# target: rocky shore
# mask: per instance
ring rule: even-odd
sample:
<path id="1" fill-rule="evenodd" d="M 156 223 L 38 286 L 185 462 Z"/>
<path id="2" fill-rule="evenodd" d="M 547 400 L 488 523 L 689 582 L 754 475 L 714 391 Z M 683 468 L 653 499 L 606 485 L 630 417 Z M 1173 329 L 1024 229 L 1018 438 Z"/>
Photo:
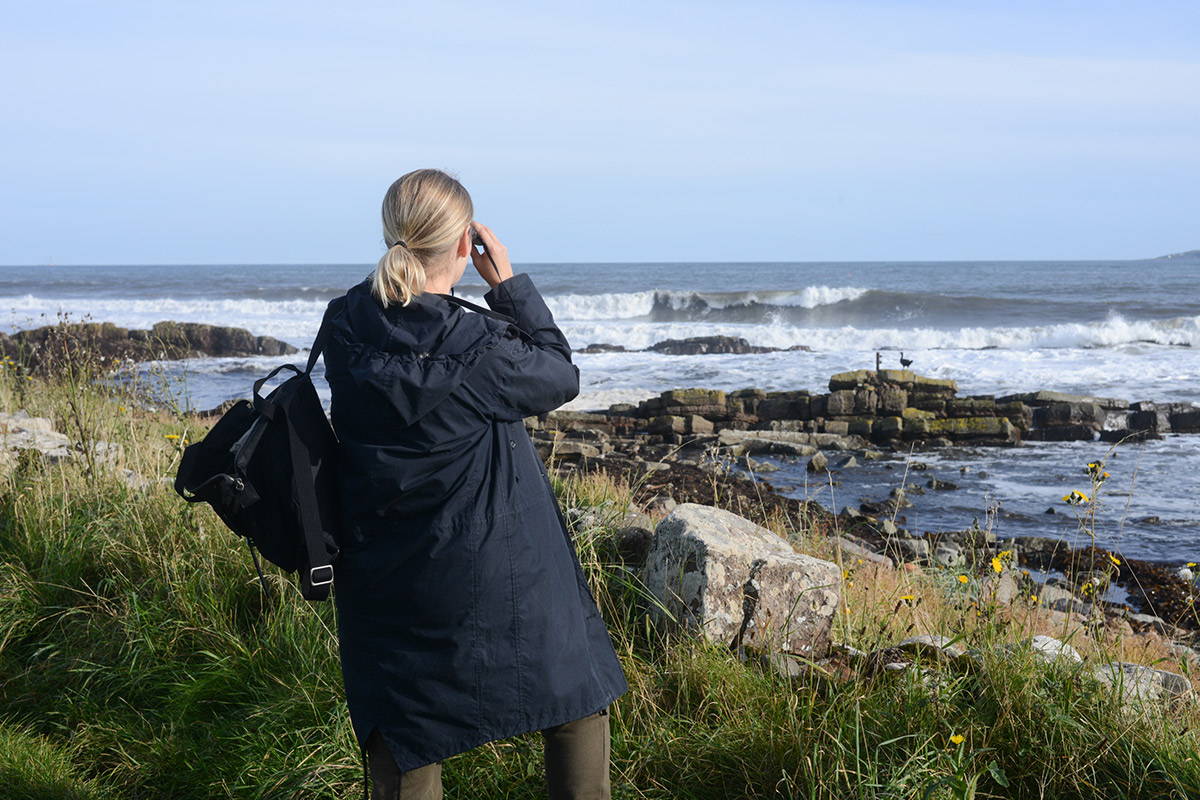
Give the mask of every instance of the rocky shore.
<path id="1" fill-rule="evenodd" d="M 1079 682 L 1091 680 L 1114 689 L 1122 706 L 1143 707 L 1146 702 L 1178 705 L 1196 697 L 1187 675 L 1120 659 L 1090 662 L 1068 641 L 1080 636 L 1098 639 L 1155 637 L 1155 644 L 1175 656 L 1186 674 L 1200 664 L 1192 633 L 1143 614 L 1131 620 L 1070 610 L 1074 600 L 1071 591 L 1047 584 L 1034 591 L 1056 594 L 1052 610 L 1042 611 L 1062 638 L 1041 635 L 1001 643 L 994 653 L 963 646 L 941 633 L 920 633 L 866 652 L 834 640 L 833 619 L 842 608 L 852 563 L 863 563 L 845 548 L 836 548 L 829 560 L 801 553 L 773 531 L 722 508 L 687 502 L 677 505 L 654 525 L 633 513 L 621 534 L 646 540 L 645 551 L 627 563 L 655 602 L 645 604 L 648 615 L 659 627 L 684 628 L 792 678 L 814 673 L 881 676 L 914 670 L 924 685 L 937 690 L 957 672 L 976 672 L 1000 663 L 1004 669 L 1022 648 L 1041 661 L 1068 665 Z M 1004 614 L 1004 606 L 1020 606 L 1018 572 L 1001 550 L 981 581 L 973 568 L 958 571 L 964 590 L 951 592 L 951 602 L 965 612 Z M 873 577 L 891 565 L 876 562 L 866 570 Z M 595 510 L 577 509 L 573 515 L 579 523 Z"/>
<path id="2" fill-rule="evenodd" d="M 831 376 L 827 394 L 805 390 L 768 392 L 754 387 L 730 391 L 696 388 L 673 389 L 634 404 L 620 403 L 596 412 L 557 411 L 527 422 L 535 436 L 548 429 L 563 434 L 557 451 L 561 456 L 657 461 L 678 448 L 696 450 L 717 447 L 736 457 L 763 452 L 811 457 L 823 449 L 869 453 L 878 449 L 919 449 L 957 444 L 1012 446 L 1024 441 L 1135 441 L 1160 437 L 1165 433 L 1200 433 L 1200 408 L 1184 403 L 1163 403 L 1074 395 L 1049 390 L 1019 394 L 957 396 L 956 381 L 926 377 L 907 370 L 849 371 Z"/>
<path id="3" fill-rule="evenodd" d="M 772 516 L 809 521 L 845 551 L 878 563 L 979 571 L 1001 557 L 1007 566 L 994 580 L 994 595 L 1004 598 L 1035 597 L 1046 609 L 1082 624 L 1102 624 L 1183 637 L 1200 630 L 1200 593 L 1189 570 L 1178 565 L 1133 559 L 1099 548 L 1074 548 L 1051 536 L 1001 539 L 979 528 L 937 533 L 909 532 L 895 522 L 897 511 L 911 504 L 905 495 L 925 491 L 916 482 L 894 489 L 889 497 L 833 512 L 814 503 L 785 497 L 765 478 L 751 480 L 735 472 L 734 465 L 756 469 L 759 454 L 806 458 L 809 471 L 826 471 L 835 451 L 842 468 L 892 453 L 964 443 L 1012 447 L 1024 440 L 1065 441 L 1071 440 L 1138 441 L 1173 433 L 1200 433 L 1200 410 L 1189 405 L 1080 396 L 1044 391 L 997 397 L 986 395 L 958 397 L 955 382 L 921 376 L 906 370 L 863 370 L 832 375 L 828 393 L 675 389 L 635 404 L 618 404 L 598 413 L 558 411 L 525 420 L 538 451 L 561 471 L 607 470 L 635 487 L 635 498 L 647 509 L 669 510 L 677 503 L 718 504 L 762 525 Z M 650 540 L 644 526 L 631 525 L 622 540 L 622 556 L 636 561 Z M 1102 599 L 1111 585 L 1125 589 L 1129 601 L 1118 603 Z M 951 484 L 930 477 L 929 488 L 952 488 Z M 1029 570 L 1055 574 L 1042 581 L 1031 579 Z"/>
<path id="4" fill-rule="evenodd" d="M 63 323 L 19 331 L 11 335 L 0 333 L 0 358 L 10 358 L 36 372 L 45 372 L 56 361 L 83 353 L 102 364 L 202 357 L 284 356 L 299 352 L 296 347 L 269 336 L 256 336 L 244 328 L 161 320 L 148 330 L 123 328 L 112 323 Z"/>

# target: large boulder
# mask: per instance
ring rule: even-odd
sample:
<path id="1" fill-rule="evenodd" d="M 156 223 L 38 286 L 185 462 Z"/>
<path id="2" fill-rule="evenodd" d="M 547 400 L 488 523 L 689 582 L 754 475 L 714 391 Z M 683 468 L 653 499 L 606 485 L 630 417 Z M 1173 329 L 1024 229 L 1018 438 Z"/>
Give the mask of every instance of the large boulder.
<path id="1" fill-rule="evenodd" d="M 657 525 L 642 576 L 646 585 L 667 611 L 652 606 L 651 615 L 660 624 L 675 622 L 710 639 L 734 647 L 749 646 L 764 652 L 792 652 L 819 659 L 828 652 L 831 623 L 840 600 L 841 574 L 836 564 L 796 552 L 784 538 L 729 511 L 699 504 L 682 503 Z"/>

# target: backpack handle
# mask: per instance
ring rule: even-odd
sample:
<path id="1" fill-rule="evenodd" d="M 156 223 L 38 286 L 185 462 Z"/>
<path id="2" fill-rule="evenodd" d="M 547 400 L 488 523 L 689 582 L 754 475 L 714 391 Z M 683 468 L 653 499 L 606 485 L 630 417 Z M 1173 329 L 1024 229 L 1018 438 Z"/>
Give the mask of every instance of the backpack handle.
<path id="1" fill-rule="evenodd" d="M 266 376 L 255 381 L 253 385 L 253 398 L 255 409 L 265 416 L 270 419 L 274 411 L 274 406 L 261 396 L 261 389 L 266 383 L 283 369 L 290 369 L 298 375 L 310 375 L 318 358 L 328 341 L 330 328 L 329 320 L 335 310 L 339 310 L 345 303 L 345 294 L 333 299 L 328 305 L 324 313 L 320 326 L 312 344 L 305 369 L 301 371 L 297 366 L 291 363 L 284 363 L 273 370 Z"/>
<path id="2" fill-rule="evenodd" d="M 255 381 L 253 385 L 253 398 L 255 409 L 268 419 L 273 419 L 274 403 L 270 402 L 260 394 L 263 385 L 282 370 L 289 369 L 298 375 L 307 374 L 307 372 L 303 372 L 295 365 L 291 363 L 284 363 L 275 368 L 267 375 Z"/>

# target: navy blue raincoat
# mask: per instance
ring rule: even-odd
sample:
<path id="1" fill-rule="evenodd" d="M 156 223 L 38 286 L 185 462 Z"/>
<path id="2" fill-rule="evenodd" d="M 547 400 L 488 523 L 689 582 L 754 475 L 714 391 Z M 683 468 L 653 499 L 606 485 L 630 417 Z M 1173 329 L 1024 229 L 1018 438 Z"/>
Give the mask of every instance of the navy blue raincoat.
<path id="1" fill-rule="evenodd" d="M 335 565 L 334 591 L 344 683 L 353 729 L 361 747 L 377 727 L 401 771 L 431 763 L 491 741 L 572 721 L 600 710 L 628 690 L 626 679 L 585 578 L 543 464 L 526 431 L 523 418 L 550 411 L 578 395 L 578 373 L 567 342 L 527 273 L 516 273 L 484 295 L 489 307 L 513 318 L 529 336 L 524 338 L 507 322 L 466 310 L 435 293 L 420 294 L 408 305 L 383 309 L 364 281 L 348 290 L 344 307 L 330 318 L 330 338 L 324 353 L 326 377 L 332 390 L 331 419 L 340 441 L 339 479 L 343 508 L 342 553 Z"/>

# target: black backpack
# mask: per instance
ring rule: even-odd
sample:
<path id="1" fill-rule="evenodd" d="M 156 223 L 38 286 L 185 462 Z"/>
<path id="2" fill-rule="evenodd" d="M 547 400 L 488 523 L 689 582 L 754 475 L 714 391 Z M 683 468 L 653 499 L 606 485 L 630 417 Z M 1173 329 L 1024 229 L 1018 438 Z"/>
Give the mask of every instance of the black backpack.
<path id="1" fill-rule="evenodd" d="M 311 601 L 327 600 L 334 575 L 333 565 L 340 551 L 337 533 L 339 514 L 338 493 L 335 479 L 337 439 L 312 383 L 311 371 L 328 338 L 328 319 L 345 303 L 344 295 L 329 302 L 303 372 L 294 363 L 281 365 L 253 384 L 253 401 L 240 399 L 218 420 L 202 440 L 186 447 L 174 482 L 175 490 L 188 502 L 208 502 L 232 532 L 246 538 L 265 596 L 271 597 L 255 549 L 284 571 L 299 573 L 302 596 Z M 264 398 L 260 393 L 264 384 L 285 368 L 296 372 Z"/>

